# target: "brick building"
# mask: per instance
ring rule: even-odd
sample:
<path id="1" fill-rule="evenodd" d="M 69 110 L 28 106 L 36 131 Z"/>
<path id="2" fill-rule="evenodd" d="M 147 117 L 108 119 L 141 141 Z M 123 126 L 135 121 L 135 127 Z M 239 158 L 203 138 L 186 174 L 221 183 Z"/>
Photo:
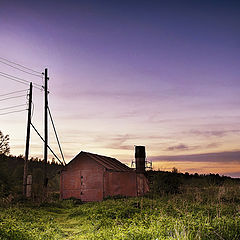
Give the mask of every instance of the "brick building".
<path id="1" fill-rule="evenodd" d="M 105 197 L 118 195 L 125 196 L 137 196 L 142 195 L 149 191 L 148 181 L 143 173 L 130 168 L 114 158 L 103 156 L 82 151 L 64 167 L 60 177 L 60 193 L 61 199 L 66 199 L 72 197 L 74 197 L 83 201 L 102 201 Z"/>

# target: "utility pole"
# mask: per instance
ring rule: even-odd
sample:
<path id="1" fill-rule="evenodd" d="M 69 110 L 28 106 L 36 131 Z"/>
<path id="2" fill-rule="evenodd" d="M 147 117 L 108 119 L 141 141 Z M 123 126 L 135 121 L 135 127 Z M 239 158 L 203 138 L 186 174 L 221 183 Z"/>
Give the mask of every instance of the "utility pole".
<path id="1" fill-rule="evenodd" d="M 27 181 L 28 163 L 29 151 L 30 133 L 31 118 L 32 110 L 32 82 L 30 83 L 29 98 L 28 114 L 27 127 L 26 144 L 25 154 L 24 165 L 23 185 L 23 196 L 26 197 L 26 191 Z"/>
<path id="2" fill-rule="evenodd" d="M 49 81 L 48 74 L 48 70 L 46 67 L 44 75 L 45 77 L 45 84 L 44 88 L 45 92 L 45 99 L 44 116 L 44 140 L 45 138 L 44 147 L 44 190 L 45 198 L 47 195 L 47 186 L 48 182 L 47 173 L 47 166 L 48 152 L 47 154 L 48 146 L 48 79 Z"/>

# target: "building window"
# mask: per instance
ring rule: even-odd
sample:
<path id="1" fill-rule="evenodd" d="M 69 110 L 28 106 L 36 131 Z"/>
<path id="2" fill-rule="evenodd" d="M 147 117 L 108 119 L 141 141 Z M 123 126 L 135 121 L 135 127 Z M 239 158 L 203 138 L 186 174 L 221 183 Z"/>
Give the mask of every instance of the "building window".
<path id="1" fill-rule="evenodd" d="M 83 185 L 83 176 L 81 176 L 81 185 Z"/>

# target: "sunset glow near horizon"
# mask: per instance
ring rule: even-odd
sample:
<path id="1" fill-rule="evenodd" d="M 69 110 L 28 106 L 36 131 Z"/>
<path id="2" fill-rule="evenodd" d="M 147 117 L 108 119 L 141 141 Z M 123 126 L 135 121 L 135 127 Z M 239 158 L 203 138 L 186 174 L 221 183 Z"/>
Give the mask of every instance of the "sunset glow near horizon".
<path id="1" fill-rule="evenodd" d="M 217 173 L 240 178 L 240 97 L 240 27 L 240 1 L 234 1 L 132 1 L 20 1 L 2 0 L 0 10 L 0 56 L 42 72 L 46 66 L 49 70 L 49 103 L 55 122 L 67 163 L 82 150 L 112 157 L 129 164 L 134 158 L 134 145 L 145 145 L 148 159 L 153 161 L 154 169 L 169 170 L 175 167 L 182 172 Z M 10 135 L 11 154 L 15 155 L 24 154 L 25 144 L 27 111 L 24 112 L 0 116 L 0 131 Z M 43 92 L 34 89 L 33 96 L 34 108 L 33 123 L 43 136 Z M 35 132 L 31 129 L 31 141 L 30 156 L 37 156 L 43 159 L 43 144 Z M 29 88 L 0 76 L 1 87 L 0 94 Z M 42 84 L 41 80 L 0 63 L 0 71 Z M 7 107 L 27 102 L 25 97 L 1 102 L 1 108 Z M 50 146 L 59 153 L 52 129 L 50 127 Z"/>

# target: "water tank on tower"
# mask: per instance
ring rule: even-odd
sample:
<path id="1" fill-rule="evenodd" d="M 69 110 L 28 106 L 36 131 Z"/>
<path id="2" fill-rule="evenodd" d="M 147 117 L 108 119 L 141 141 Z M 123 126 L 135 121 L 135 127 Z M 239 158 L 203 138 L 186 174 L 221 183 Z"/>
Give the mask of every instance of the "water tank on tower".
<path id="1" fill-rule="evenodd" d="M 146 160 L 145 146 L 135 146 L 135 160 L 136 168 L 136 172 L 140 173 L 144 173 L 145 171 L 145 158 Z"/>

